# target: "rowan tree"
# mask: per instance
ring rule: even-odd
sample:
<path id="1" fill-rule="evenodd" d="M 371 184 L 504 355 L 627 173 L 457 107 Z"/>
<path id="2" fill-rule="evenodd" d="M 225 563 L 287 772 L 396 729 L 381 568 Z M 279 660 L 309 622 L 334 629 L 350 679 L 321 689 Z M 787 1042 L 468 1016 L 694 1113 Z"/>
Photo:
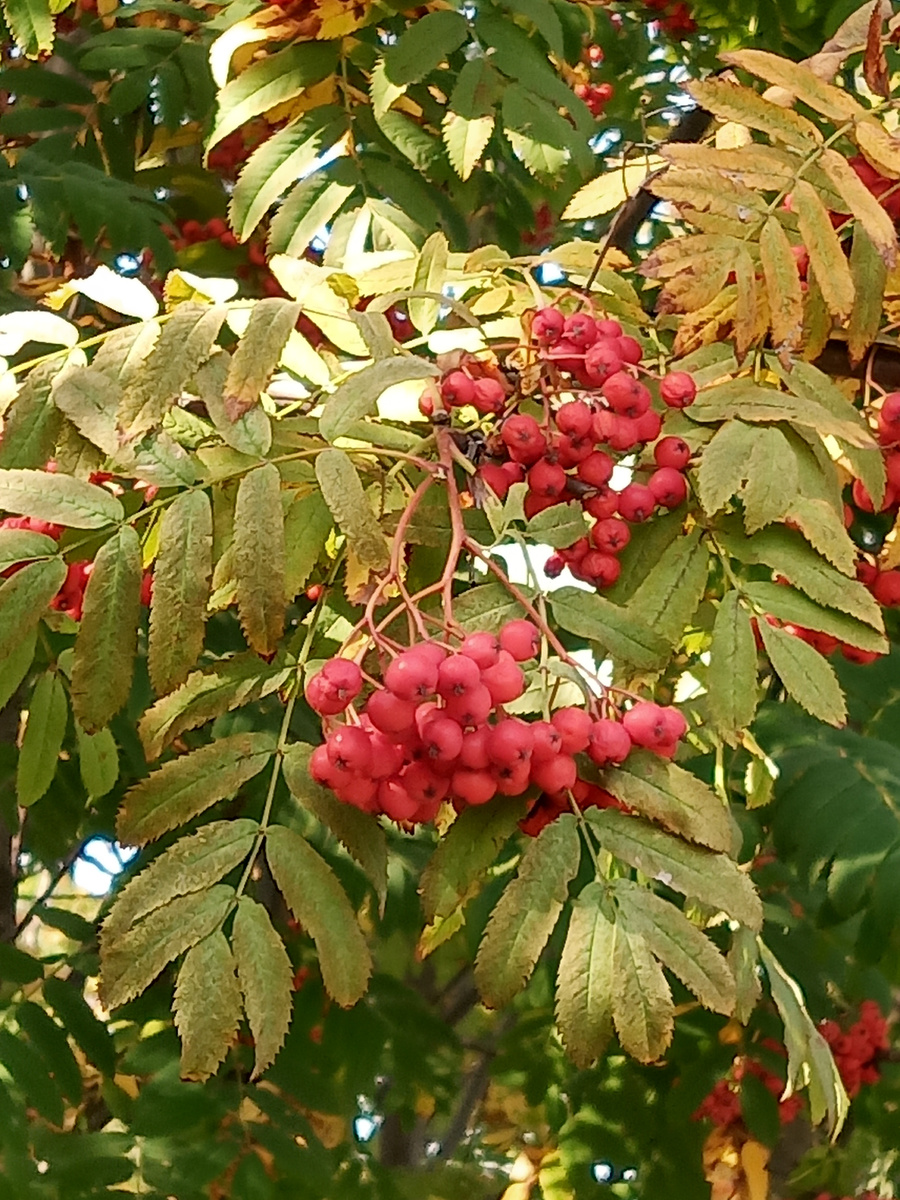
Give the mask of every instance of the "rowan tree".
<path id="1" fill-rule="evenodd" d="M 73 1199 L 121 1193 L 160 1197 L 584 1200 L 593 1196 L 829 1200 L 895 1196 L 898 1077 L 891 1040 L 897 985 L 900 756 L 895 608 L 900 606 L 900 437 L 896 18 L 887 3 L 833 6 L 484 0 L 420 5 L 337 0 L 285 4 L 3 0 L 0 151 L 0 711 L 0 1195 Z M 119 856 L 107 887 L 85 889 L 84 870 L 101 852 Z"/>

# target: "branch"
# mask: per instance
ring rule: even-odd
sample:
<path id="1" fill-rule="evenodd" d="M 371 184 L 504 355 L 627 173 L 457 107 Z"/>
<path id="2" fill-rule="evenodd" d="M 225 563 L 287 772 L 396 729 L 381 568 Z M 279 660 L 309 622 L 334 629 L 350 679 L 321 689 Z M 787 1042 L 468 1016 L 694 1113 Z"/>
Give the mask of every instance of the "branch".
<path id="1" fill-rule="evenodd" d="M 451 1158 L 469 1130 L 473 1118 L 487 1092 L 490 1081 L 490 1064 L 497 1052 L 497 1044 L 514 1024 L 515 1015 L 508 1011 L 497 1023 L 488 1042 L 479 1051 L 475 1062 L 467 1077 L 455 1112 L 441 1142 L 440 1158 Z"/>

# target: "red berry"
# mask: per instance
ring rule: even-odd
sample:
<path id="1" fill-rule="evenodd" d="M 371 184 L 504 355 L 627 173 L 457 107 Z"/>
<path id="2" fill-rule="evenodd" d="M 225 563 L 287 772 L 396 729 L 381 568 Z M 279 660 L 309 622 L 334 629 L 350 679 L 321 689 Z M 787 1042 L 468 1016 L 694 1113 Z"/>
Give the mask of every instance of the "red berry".
<path id="1" fill-rule="evenodd" d="M 634 421 L 635 432 L 640 442 L 646 444 L 656 441 L 660 434 L 662 427 L 662 419 L 659 413 L 651 408 L 641 416 Z"/>
<path id="2" fill-rule="evenodd" d="M 496 783 L 497 790 L 501 795 L 512 796 L 521 795 L 527 788 L 530 774 L 528 762 L 524 762 L 511 766 L 495 767 L 492 771 L 492 776 Z"/>
<path id="3" fill-rule="evenodd" d="M 592 410 L 584 401 L 572 401 L 562 405 L 555 415 L 556 426 L 561 433 L 576 439 L 582 439 L 590 435 L 592 428 Z"/>
<path id="4" fill-rule="evenodd" d="M 438 715 L 428 723 L 421 736 L 422 745 L 427 761 L 437 764 L 449 764 L 455 762 L 462 750 L 463 734 L 459 724 L 448 716 Z"/>
<path id="5" fill-rule="evenodd" d="M 505 404 L 506 394 L 502 385 L 497 379 L 485 377 L 474 381 L 474 396 L 472 402 L 477 411 L 485 415 L 502 413 Z"/>
<path id="6" fill-rule="evenodd" d="M 530 488 L 536 495 L 547 498 L 556 498 L 565 492 L 567 484 L 567 475 L 561 466 L 541 458 L 531 469 L 528 474 L 528 483 Z"/>
<path id="7" fill-rule="evenodd" d="M 596 519 L 600 520 L 615 515 L 618 510 L 619 497 L 612 489 L 604 485 L 593 495 L 583 500 L 582 505 L 585 512 Z"/>
<path id="8" fill-rule="evenodd" d="M 608 443 L 613 450 L 624 452 L 632 449 L 644 440 L 640 435 L 640 424 L 648 414 L 644 413 L 640 418 L 632 418 L 617 414 L 612 416 L 613 425 L 608 438 Z"/>
<path id="9" fill-rule="evenodd" d="M 379 785 L 377 796 L 380 810 L 390 818 L 399 822 L 409 820 L 419 807 L 419 803 L 410 796 L 399 778 L 393 778 L 382 781 Z"/>
<path id="10" fill-rule="evenodd" d="M 885 396 L 878 414 L 878 425 L 880 440 L 888 444 L 900 438 L 900 392 L 894 392 Z"/>
<path id="11" fill-rule="evenodd" d="M 586 555 L 577 566 L 582 576 L 586 581 L 594 583 L 596 587 L 604 588 L 612 586 L 617 580 L 621 573 L 621 563 L 615 555 L 603 551 L 595 550 Z"/>
<path id="12" fill-rule="evenodd" d="M 500 721 L 488 734 L 486 745 L 491 762 L 498 767 L 512 767 L 529 761 L 532 753 L 533 737 L 530 726 L 526 722 L 511 718 Z"/>
<path id="13" fill-rule="evenodd" d="M 696 384 L 692 376 L 685 372 L 671 372 L 662 379 L 660 386 L 660 395 L 666 405 L 672 408 L 684 408 L 692 404 L 697 394 Z"/>
<path id="14" fill-rule="evenodd" d="M 609 340 L 603 340 L 594 344 L 586 351 L 584 361 L 584 370 L 589 382 L 595 386 L 602 384 L 609 378 L 621 370 L 623 362 L 615 343 Z"/>
<path id="15" fill-rule="evenodd" d="M 333 789 L 338 777 L 338 772 L 332 763 L 326 745 L 319 745 L 314 750 L 309 761 L 309 774 L 315 782 Z"/>
<path id="16" fill-rule="evenodd" d="M 497 784 L 490 771 L 481 769 L 475 770 L 460 768 L 455 771 L 452 777 L 450 786 L 452 793 L 470 805 L 475 806 L 487 803 L 495 796 L 497 789 Z"/>
<path id="17" fill-rule="evenodd" d="M 205 225 L 206 234 L 209 239 L 219 239 L 222 235 L 228 231 L 228 226 L 222 218 L 216 217 L 209 220 Z"/>
<path id="18" fill-rule="evenodd" d="M 358 664 L 347 659 L 341 658 L 335 658 L 328 661 L 323 665 L 321 673 L 331 686 L 337 689 L 350 700 L 354 700 L 361 690 L 363 681 L 362 672 Z"/>
<path id="19" fill-rule="evenodd" d="M 457 654 L 446 658 L 438 668 L 437 693 L 446 699 L 452 696 L 462 696 L 481 685 L 481 672 L 477 663 L 470 657 L 464 654 Z"/>
<path id="20" fill-rule="evenodd" d="M 856 565 L 856 579 L 869 589 L 879 575 L 878 567 L 864 559 L 859 559 Z"/>
<path id="21" fill-rule="evenodd" d="M 347 725 L 331 734 L 326 744 L 329 759 L 336 770 L 357 774 L 366 774 L 371 769 L 372 753 L 370 739 L 363 729 L 356 725 Z"/>
<path id="22" fill-rule="evenodd" d="M 464 372 L 457 370 L 451 372 L 442 379 L 440 385 L 441 396 L 445 404 L 450 407 L 459 407 L 472 404 L 475 397 L 475 383 Z"/>
<path id="23" fill-rule="evenodd" d="M 646 485 L 631 482 L 618 496 L 618 512 L 625 520 L 636 523 L 643 522 L 651 516 L 657 503 L 654 494 Z"/>
<path id="24" fill-rule="evenodd" d="M 397 698 L 404 700 L 422 699 L 434 693 L 438 677 L 438 667 L 423 655 L 410 650 L 401 653 L 390 663 L 383 675 L 384 686 Z"/>
<path id="25" fill-rule="evenodd" d="M 691 449 L 683 439 L 673 436 L 668 436 L 659 441 L 654 448 L 654 459 L 658 467 L 671 468 L 677 470 L 683 470 L 688 466 L 691 456 Z"/>
<path id="26" fill-rule="evenodd" d="M 620 371 L 606 380 L 601 389 L 602 394 L 615 413 L 637 419 L 649 409 L 651 400 L 649 390 L 638 380 L 624 371 Z"/>
<path id="27" fill-rule="evenodd" d="M 477 475 L 495 494 L 500 499 L 505 499 L 511 485 L 511 480 L 502 467 L 489 463 L 481 466 L 478 470 Z"/>
<path id="28" fill-rule="evenodd" d="M 582 350 L 586 350 L 595 343 L 598 335 L 594 319 L 587 313 L 582 312 L 572 314 L 565 320 L 564 329 L 564 336 Z"/>
<path id="29" fill-rule="evenodd" d="M 543 567 L 544 574 L 551 579 L 559 578 L 566 566 L 566 561 L 560 553 L 555 553 L 548 558 Z"/>
<path id="30" fill-rule="evenodd" d="M 852 494 L 853 502 L 857 508 L 866 513 L 871 513 L 875 511 L 874 503 L 867 489 L 860 479 L 855 479 L 852 488 Z M 884 512 L 894 507 L 898 501 L 893 488 L 887 484 L 879 512 Z"/>
<path id="31" fill-rule="evenodd" d="M 572 755 L 583 752 L 588 745 L 592 723 L 592 719 L 586 711 L 572 707 L 557 710 L 551 717 L 551 723 L 558 731 L 562 739 L 562 749 L 565 754 Z"/>
<path id="32" fill-rule="evenodd" d="M 488 769 L 491 761 L 487 748 L 487 740 L 491 730 L 487 725 L 483 725 L 464 733 L 462 746 L 460 754 L 460 763 L 465 767 L 472 770 Z"/>
<path id="33" fill-rule="evenodd" d="M 612 554 L 619 553 L 630 541 L 630 529 L 626 522 L 616 517 L 611 517 L 598 522 L 592 528 L 590 536 L 592 542 L 597 549 Z"/>
<path id="34" fill-rule="evenodd" d="M 593 487 L 601 488 L 608 483 L 613 473 L 614 465 L 612 458 L 602 451 L 594 451 L 578 465 L 576 473 L 579 479 Z"/>
<path id="35" fill-rule="evenodd" d="M 416 706 L 413 701 L 400 699 L 389 690 L 385 689 L 374 692 L 367 702 L 365 712 L 374 727 L 386 734 L 396 734 L 408 732 L 414 725 Z"/>
<path id="36" fill-rule="evenodd" d="M 429 801 L 439 801 L 443 799 L 449 790 L 449 779 L 433 771 L 427 763 L 422 761 L 416 761 L 404 768 L 399 777 L 402 785 L 411 799 L 419 805 Z"/>
<path id="37" fill-rule="evenodd" d="M 537 762 L 532 762 L 530 776 L 532 783 L 551 796 L 556 795 L 572 788 L 577 778 L 577 766 L 574 758 L 564 754 L 560 754 L 553 758 Z"/>
<path id="38" fill-rule="evenodd" d="M 505 651 L 517 662 L 523 662 L 536 657 L 540 651 L 541 639 L 540 634 L 534 625 L 526 619 L 515 619 L 505 624 L 501 629 L 499 635 L 500 647 Z"/>
<path id="39" fill-rule="evenodd" d="M 530 465 L 542 458 L 547 448 L 546 440 L 536 420 L 527 414 L 518 414 L 506 419 L 501 430 L 501 437 L 512 456 L 522 463 Z"/>
<path id="40" fill-rule="evenodd" d="M 551 759 L 562 753 L 562 738 L 557 728 L 548 721 L 539 721 L 531 723 L 532 739 L 532 762 L 541 762 Z"/>
<path id="41" fill-rule="evenodd" d="M 549 307 L 539 310 L 536 314 L 531 325 L 531 334 L 541 345 L 553 345 L 562 335 L 565 323 L 565 319 L 562 313 L 556 308 Z"/>
<path id="42" fill-rule="evenodd" d="M 452 695 L 445 702 L 444 710 L 447 715 L 464 727 L 478 726 L 484 723 L 487 719 L 495 702 L 491 692 L 485 684 L 481 684 L 461 695 Z"/>
<path id="43" fill-rule="evenodd" d="M 525 690 L 526 683 L 524 675 L 517 663 L 507 651 L 501 650 L 497 664 L 482 671 L 482 681 L 489 691 L 493 704 L 506 704 L 520 697 Z"/>
<path id="44" fill-rule="evenodd" d="M 617 339 L 617 345 L 620 356 L 625 363 L 632 365 L 637 365 L 641 362 L 643 355 L 643 349 L 638 341 L 634 338 L 627 335 L 623 335 Z"/>
<path id="45" fill-rule="evenodd" d="M 561 467 L 567 470 L 577 466 L 591 455 L 593 451 L 593 442 L 591 436 L 577 439 L 564 435 L 557 438 L 554 442 L 553 448 L 558 462 Z"/>
<path id="46" fill-rule="evenodd" d="M 599 718 L 591 727 L 588 754 L 597 765 L 604 766 L 611 763 L 617 765 L 621 764 L 627 757 L 632 747 L 631 737 L 621 722 L 606 718 Z"/>
<path id="47" fill-rule="evenodd" d="M 350 804 L 364 811 L 378 812 L 377 798 L 378 782 L 373 778 L 356 774 L 344 773 L 339 778 L 334 788 L 335 792 L 344 803 Z"/>
<path id="48" fill-rule="evenodd" d="M 477 632 L 466 636 L 460 647 L 460 653 L 472 659 L 481 670 L 495 665 L 499 660 L 500 642 L 496 636 L 487 632 Z"/>
<path id="49" fill-rule="evenodd" d="M 900 493 L 900 451 L 894 450 L 885 455 L 884 461 L 886 470 L 887 484 L 894 489 L 894 491 Z"/>
<path id="50" fill-rule="evenodd" d="M 658 504 L 666 508 L 672 509 L 677 507 L 687 499 L 687 482 L 685 476 L 676 469 L 669 467 L 661 467 L 649 478 L 647 486 Z"/>
<path id="51" fill-rule="evenodd" d="M 600 336 L 612 339 L 620 339 L 623 335 L 623 331 L 619 322 L 613 319 L 605 318 L 597 321 L 597 331 Z"/>
<path id="52" fill-rule="evenodd" d="M 885 607 L 893 607 L 900 606 L 900 570 L 888 570 L 878 574 L 871 588 L 872 593 L 878 603 Z"/>

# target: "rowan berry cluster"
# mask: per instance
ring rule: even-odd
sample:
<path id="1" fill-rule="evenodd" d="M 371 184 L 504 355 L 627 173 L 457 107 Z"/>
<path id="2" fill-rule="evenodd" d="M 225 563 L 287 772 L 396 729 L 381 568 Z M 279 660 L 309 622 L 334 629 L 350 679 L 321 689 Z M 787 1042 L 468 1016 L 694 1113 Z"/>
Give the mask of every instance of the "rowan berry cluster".
<path id="1" fill-rule="evenodd" d="M 660 437 L 664 421 L 641 374 L 642 349 L 637 340 L 624 334 L 620 323 L 581 311 L 567 315 L 553 306 L 536 312 L 530 330 L 538 363 L 548 374 L 543 421 L 526 412 L 511 411 L 488 444 L 494 461 L 482 463 L 477 476 L 502 500 L 515 482 L 528 483 L 523 512 L 529 518 L 553 506 L 575 500 L 594 521 L 589 535 L 550 558 L 546 570 L 554 578 L 567 566 L 576 578 L 603 588 L 614 584 L 622 568 L 618 555 L 630 541 L 630 525 L 648 520 L 659 509 L 676 509 L 688 496 L 686 473 L 692 450 L 680 437 Z M 472 405 L 481 415 L 502 417 L 507 411 L 510 388 L 500 372 L 469 356 L 442 376 L 438 402 L 448 410 Z M 692 404 L 697 390 L 693 378 L 685 372 L 669 372 L 657 384 L 662 406 L 678 410 Z M 614 469 L 621 459 L 636 454 L 653 442 L 653 467 L 637 478 L 629 468 L 628 481 L 618 492 L 612 485 Z M 422 410 L 433 414 L 434 398 L 425 396 Z M 554 405 L 560 394 L 576 396 Z"/>
<path id="2" fill-rule="evenodd" d="M 856 1096 L 862 1086 L 876 1083 L 880 1077 L 878 1063 L 888 1049 L 887 1022 L 876 1001 L 866 1000 L 860 1006 L 860 1018 L 844 1032 L 836 1021 L 828 1020 L 819 1025 L 819 1030 L 830 1047 L 846 1091 L 850 1097 Z"/>
<path id="3" fill-rule="evenodd" d="M 758 1060 L 748 1056 L 740 1056 L 735 1061 L 726 1079 L 719 1080 L 692 1115 L 692 1120 L 710 1119 L 716 1127 L 724 1127 L 743 1120 L 741 1097 L 741 1082 L 748 1075 L 755 1076 L 779 1102 L 778 1109 L 781 1124 L 790 1124 L 798 1115 L 804 1102 L 797 1094 L 781 1100 L 785 1087 L 784 1080 L 768 1069 Z M 764 1045 L 778 1053 L 783 1054 L 784 1048 L 767 1039 Z"/>
<path id="4" fill-rule="evenodd" d="M 573 89 L 576 96 L 584 101 L 585 105 L 594 117 L 600 118 L 603 114 L 607 105 L 613 97 L 615 88 L 611 82 L 602 82 L 598 84 L 588 83 L 577 83 Z"/>
<path id="5" fill-rule="evenodd" d="M 682 38 L 696 32 L 698 28 L 697 24 L 692 15 L 690 5 L 684 0 L 645 0 L 646 6 L 652 10 L 662 14 L 657 20 L 660 30 L 676 38 Z"/>
<path id="6" fill-rule="evenodd" d="M 582 806 L 617 804 L 609 793 L 579 779 L 579 754 L 600 767 L 621 764 L 636 745 L 671 759 L 687 724 L 678 710 L 640 701 L 620 714 L 607 701 L 605 717 L 574 707 L 559 708 L 548 719 L 529 722 L 507 714 L 504 708 L 522 696 L 528 683 L 521 665 L 539 654 L 542 635 L 528 619 L 508 621 L 497 635 L 484 631 L 467 634 L 456 648 L 429 639 L 395 654 L 357 712 L 352 703 L 362 696 L 366 680 L 358 663 L 342 658 L 330 659 L 306 686 L 306 701 L 325 719 L 326 741 L 311 754 L 311 776 L 348 804 L 404 823 L 431 822 L 446 799 L 459 811 L 504 796 L 538 795 L 524 830 L 532 835 L 570 805 L 570 792 Z"/>
<path id="7" fill-rule="evenodd" d="M 245 143 L 243 130 L 236 130 L 220 141 L 209 153 L 207 160 L 209 168 L 218 174 L 229 177 L 234 177 L 238 169 L 248 158 L 254 147 Z"/>

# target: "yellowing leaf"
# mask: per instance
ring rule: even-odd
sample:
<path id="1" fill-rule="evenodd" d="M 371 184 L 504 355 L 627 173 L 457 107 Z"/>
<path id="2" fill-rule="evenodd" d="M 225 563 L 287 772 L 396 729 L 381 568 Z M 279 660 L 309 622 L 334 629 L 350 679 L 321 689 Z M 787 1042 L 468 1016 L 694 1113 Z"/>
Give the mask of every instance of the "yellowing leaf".
<path id="1" fill-rule="evenodd" d="M 615 972 L 615 947 L 619 930 L 604 910 L 604 887 L 595 881 L 585 887 L 573 904 L 569 927 L 557 974 L 555 1015 L 562 1039 L 569 1055 L 578 1067 L 589 1068 L 602 1054 L 612 1034 L 612 1013 L 613 995 L 618 984 Z"/>
<path id="2" fill-rule="evenodd" d="M 99 529 L 122 520 L 125 513 L 119 500 L 102 487 L 58 473 L 21 469 L 0 470 L 0 508 L 7 512 L 30 516 L 76 529 Z"/>
<path id="3" fill-rule="evenodd" d="M 0 668 L 19 664 L 19 652 L 35 628 L 66 577 L 66 565 L 60 557 L 28 564 L 0 585 Z M 22 676 L 32 661 L 29 657 L 22 667 Z M 12 684 L 13 692 L 21 679 Z M 8 683 L 5 676 L 2 683 Z"/>
<path id="4" fill-rule="evenodd" d="M 813 123 L 790 109 L 786 109 L 765 99 L 753 90 L 723 79 L 708 79 L 689 83 L 688 90 L 695 100 L 721 119 L 742 124 L 766 134 L 774 140 L 807 153 L 823 141 L 822 134 Z"/>
<path id="5" fill-rule="evenodd" d="M 844 157 L 834 150 L 825 149 L 820 160 L 823 169 L 853 216 L 863 228 L 887 267 L 893 266 L 897 260 L 897 236 L 892 219 Z"/>
<path id="6" fill-rule="evenodd" d="M 278 362 L 300 314 L 300 303 L 274 297 L 256 301 L 251 310 L 248 326 L 243 333 L 231 361 L 224 389 L 224 406 L 229 419 L 234 423 L 259 402 L 260 396 Z"/>
<path id="7" fill-rule="evenodd" d="M 889 133 L 877 119 L 868 117 L 857 122 L 855 128 L 855 139 L 865 158 L 884 176 L 893 180 L 900 179 L 900 139 Z"/>
<path id="8" fill-rule="evenodd" d="M 235 961 L 224 934 L 218 929 L 209 934 L 189 950 L 178 974 L 173 1005 L 175 1022 L 182 1044 L 180 1071 L 182 1078 L 202 1082 L 216 1071 L 236 1038 L 242 1009 L 241 992 L 235 973 Z"/>
<path id="9" fill-rule="evenodd" d="M 833 668 L 819 652 L 799 638 L 761 620 L 759 626 L 765 648 L 774 669 L 788 692 L 803 708 L 821 720 L 839 727 L 846 722 L 846 707 L 843 695 Z"/>
<path id="10" fill-rule="evenodd" d="M 775 216 L 769 216 L 760 237 L 760 252 L 771 318 L 772 337 L 777 351 L 789 354 L 801 345 L 803 329 L 803 300 L 798 265 L 783 227 Z"/>
<path id="11" fill-rule="evenodd" d="M 583 186 L 570 200 L 563 214 L 563 220 L 580 220 L 604 214 L 621 206 L 640 186 L 654 170 L 658 170 L 665 163 L 661 158 L 652 157 L 622 164 L 608 163 L 609 170 Z"/>
<path id="12" fill-rule="evenodd" d="M 669 1046 L 674 1028 L 674 1007 L 669 987 L 661 968 L 651 953 L 644 936 L 625 927 L 618 927 L 614 950 L 613 968 L 616 984 L 613 994 L 613 1019 L 618 1036 L 624 1050 L 644 1064 L 657 1061 Z"/>
<path id="13" fill-rule="evenodd" d="M 282 940 L 278 935 L 265 908 L 246 895 L 239 900 L 232 933 L 232 941 L 240 986 L 255 1048 L 255 1059 L 252 1077 L 258 1077 L 273 1062 L 284 1041 L 291 1016 L 293 970 Z"/>
<path id="14" fill-rule="evenodd" d="M 748 49 L 725 53 L 720 56 L 725 62 L 756 75 L 773 85 L 783 88 L 803 103 L 833 122 L 840 124 L 865 116 L 868 112 L 856 99 L 847 92 L 823 80 L 805 66 L 762 50 Z"/>
<path id="15" fill-rule="evenodd" d="M 316 475 L 326 503 L 361 563 L 376 569 L 387 565 L 388 553 L 385 537 L 370 505 L 355 467 L 347 454 L 338 449 L 328 449 L 319 454 L 316 459 Z"/>
<path id="16" fill-rule="evenodd" d="M 235 510 L 234 563 L 238 609 L 243 630 L 251 647 L 262 656 L 275 652 L 283 628 L 285 605 L 284 569 L 285 560 L 284 519 L 280 490 L 280 478 L 277 468 L 270 463 L 247 474 L 240 483 Z"/>
<path id="17" fill-rule="evenodd" d="M 208 496 L 203 491 L 187 491 L 179 494 L 163 515 L 159 536 L 159 551 L 154 572 L 148 650 L 148 664 L 151 681 L 158 694 L 166 693 L 183 683 L 202 651 L 212 569 L 212 513 Z"/>

